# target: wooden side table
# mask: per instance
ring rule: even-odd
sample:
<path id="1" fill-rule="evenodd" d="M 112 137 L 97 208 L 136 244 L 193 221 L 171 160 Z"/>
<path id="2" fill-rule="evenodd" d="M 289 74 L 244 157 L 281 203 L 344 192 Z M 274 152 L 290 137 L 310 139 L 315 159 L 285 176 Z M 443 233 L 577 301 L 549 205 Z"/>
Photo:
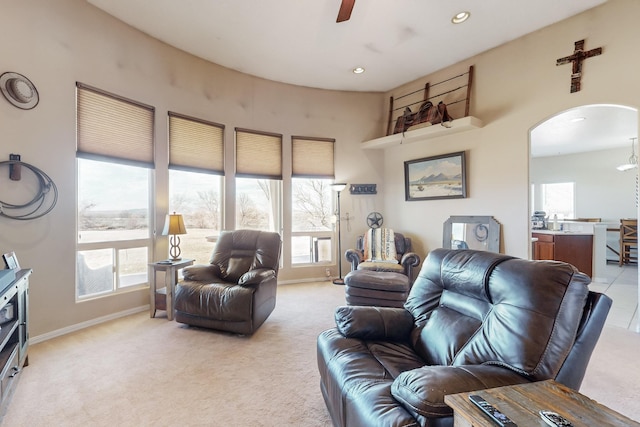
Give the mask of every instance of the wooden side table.
<path id="1" fill-rule="evenodd" d="M 150 317 L 155 317 L 156 309 L 156 295 L 162 295 L 156 288 L 156 276 L 158 271 L 165 271 L 165 277 L 166 303 L 165 307 L 168 320 L 173 320 L 173 303 L 175 288 L 178 281 L 178 270 L 190 265 L 194 265 L 194 259 L 181 258 L 182 259 L 174 261 L 169 260 L 156 262 L 148 264 L 151 270 L 150 291 Z"/>
<path id="2" fill-rule="evenodd" d="M 509 418 L 520 427 L 537 426 L 547 426 L 537 413 L 541 410 L 548 410 L 556 412 L 567 419 L 576 427 L 608 426 L 613 427 L 640 427 L 640 424 L 565 386 L 552 380 L 543 381 L 456 394 L 445 396 L 445 403 L 454 410 L 454 427 L 493 427 L 497 425 L 469 400 L 469 395 L 475 394 L 479 395 Z"/>

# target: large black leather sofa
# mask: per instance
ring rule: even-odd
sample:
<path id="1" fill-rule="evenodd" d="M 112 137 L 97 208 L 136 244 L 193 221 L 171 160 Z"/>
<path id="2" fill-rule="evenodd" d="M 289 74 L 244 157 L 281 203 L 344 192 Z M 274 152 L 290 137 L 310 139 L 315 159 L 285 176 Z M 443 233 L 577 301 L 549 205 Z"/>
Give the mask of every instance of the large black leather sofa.
<path id="1" fill-rule="evenodd" d="M 579 390 L 590 356 L 598 339 L 611 304 L 608 296 L 588 291 L 589 278 L 568 264 L 554 261 L 530 261 L 490 252 L 437 249 L 429 254 L 403 308 L 354 306 L 343 306 L 336 309 L 336 328 L 320 333 L 317 343 L 317 358 L 321 380 L 321 391 L 335 426 L 453 426 L 452 410 L 444 403 L 444 395 L 521 383 L 552 379 Z"/>

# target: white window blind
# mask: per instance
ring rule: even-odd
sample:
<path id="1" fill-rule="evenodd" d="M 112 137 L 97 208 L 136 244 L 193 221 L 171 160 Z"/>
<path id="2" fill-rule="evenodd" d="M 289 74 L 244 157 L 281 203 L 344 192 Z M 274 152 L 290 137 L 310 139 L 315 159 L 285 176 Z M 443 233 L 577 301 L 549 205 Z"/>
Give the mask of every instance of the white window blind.
<path id="1" fill-rule="evenodd" d="M 77 156 L 97 160 L 107 160 L 154 168 L 154 108 L 77 82 Z"/>
<path id="2" fill-rule="evenodd" d="M 316 138 L 297 136 L 292 136 L 292 177 L 333 179 L 335 177 L 334 168 L 334 152 L 335 140 L 326 138 Z"/>
<path id="3" fill-rule="evenodd" d="M 211 173 L 219 175 L 224 175 L 224 125 L 214 123 L 169 112 L 169 169 Z"/>
<path id="4" fill-rule="evenodd" d="M 236 128 L 236 176 L 243 177 L 264 178 L 282 180 L 282 135 Z"/>

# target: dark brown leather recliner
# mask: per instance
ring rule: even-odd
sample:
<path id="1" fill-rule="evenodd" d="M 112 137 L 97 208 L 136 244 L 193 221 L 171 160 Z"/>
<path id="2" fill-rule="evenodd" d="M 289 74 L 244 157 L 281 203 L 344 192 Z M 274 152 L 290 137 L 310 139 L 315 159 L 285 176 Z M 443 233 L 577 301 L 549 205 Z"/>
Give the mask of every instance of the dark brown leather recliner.
<path id="1" fill-rule="evenodd" d="M 365 261 L 364 256 L 364 236 L 358 236 L 355 249 L 349 249 L 345 252 L 345 256 L 351 265 L 351 271 L 362 270 L 401 273 L 409 277 L 409 283 L 413 283 L 413 267 L 419 266 L 420 260 L 419 255 L 411 251 L 411 239 L 398 232 L 394 232 L 394 240 L 398 262 L 398 264 Z"/>
<path id="2" fill-rule="evenodd" d="M 259 328 L 275 308 L 276 301 L 277 279 L 281 246 L 281 239 L 279 233 L 254 230 L 222 231 L 217 241 L 209 265 L 199 265 L 187 267 L 183 270 L 183 279 L 176 285 L 175 304 L 175 318 L 177 322 L 241 334 L 251 334 Z"/>
<path id="3" fill-rule="evenodd" d="M 337 307 L 335 315 L 337 327 L 319 334 L 317 346 L 322 393 L 335 426 L 453 426 L 452 410 L 444 403 L 444 395 L 528 382 L 552 379 L 578 390 L 611 305 L 611 298 L 588 290 L 589 278 L 569 264 L 553 261 L 530 261 L 485 251 L 436 249 L 429 254 L 403 308 L 352 306 Z"/>

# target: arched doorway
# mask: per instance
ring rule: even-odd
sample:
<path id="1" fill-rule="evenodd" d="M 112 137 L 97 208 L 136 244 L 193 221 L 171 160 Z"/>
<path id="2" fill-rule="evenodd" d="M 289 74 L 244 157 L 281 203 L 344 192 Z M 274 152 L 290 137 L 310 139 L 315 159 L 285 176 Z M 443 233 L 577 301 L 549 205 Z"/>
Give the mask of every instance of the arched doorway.
<path id="1" fill-rule="evenodd" d="M 619 105 L 600 104 L 580 106 L 561 112 L 543 121 L 531 129 L 529 135 L 530 148 L 529 155 L 529 191 L 530 211 L 545 211 L 548 216 L 558 215 L 560 219 L 601 219 L 594 236 L 593 261 L 594 268 L 591 288 L 608 293 L 618 293 L 618 299 L 627 302 L 624 315 L 616 316 L 619 326 L 639 330 L 638 325 L 630 325 L 638 305 L 628 301 L 639 301 L 637 265 L 618 267 L 618 255 L 613 251 L 619 247 L 619 233 L 614 232 L 619 226 L 621 218 L 638 218 L 638 167 L 621 172 L 616 167 L 628 162 L 632 152 L 638 153 L 637 139 L 638 133 L 638 111 L 634 108 Z M 593 225 L 585 225 L 584 231 L 595 230 Z M 583 229 L 582 225 L 575 225 L 573 229 Z M 620 284 L 627 284 L 625 288 L 619 287 Z M 566 228 L 572 224 L 562 223 Z"/>

